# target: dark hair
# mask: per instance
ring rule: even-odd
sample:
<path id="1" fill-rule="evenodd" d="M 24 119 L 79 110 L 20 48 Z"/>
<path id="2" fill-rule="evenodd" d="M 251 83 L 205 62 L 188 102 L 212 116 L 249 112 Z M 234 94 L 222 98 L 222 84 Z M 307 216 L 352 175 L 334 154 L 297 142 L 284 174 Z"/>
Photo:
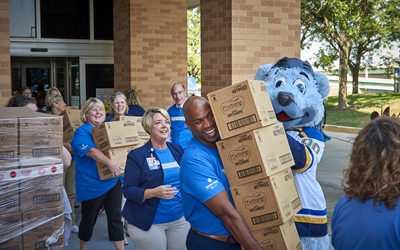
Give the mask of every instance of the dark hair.
<path id="1" fill-rule="evenodd" d="M 27 105 L 33 103 L 31 104 L 36 104 L 36 101 L 32 98 L 30 98 L 24 95 L 20 94 L 19 95 L 13 96 L 10 98 L 6 106 L 9 107 L 23 107 Z"/>
<path id="2" fill-rule="evenodd" d="M 19 90 L 19 94 L 21 94 L 26 90 L 28 89 L 31 90 L 30 88 L 31 87 L 23 87 Z M 32 92 L 33 91 L 31 91 L 31 92 Z"/>
<path id="3" fill-rule="evenodd" d="M 348 198 L 356 198 L 363 202 L 369 199 L 374 198 L 374 205 L 382 203 L 389 209 L 394 209 L 400 196 L 400 118 L 380 117 L 372 121 L 358 133 L 352 148 L 349 167 L 344 170 L 344 180 L 343 178 L 344 192 Z"/>

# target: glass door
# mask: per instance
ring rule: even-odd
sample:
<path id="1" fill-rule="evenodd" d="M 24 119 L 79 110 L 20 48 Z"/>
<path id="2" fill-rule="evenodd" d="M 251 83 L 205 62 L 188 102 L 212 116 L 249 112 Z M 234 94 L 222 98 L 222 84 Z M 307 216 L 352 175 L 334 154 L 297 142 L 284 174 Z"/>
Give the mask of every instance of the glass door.
<path id="1" fill-rule="evenodd" d="M 96 97 L 102 100 L 106 105 L 107 101 L 107 96 L 104 95 L 104 93 L 113 93 L 114 83 L 114 75 L 113 58 L 105 58 L 80 58 L 80 81 L 85 82 L 85 86 L 81 88 L 81 96 L 86 98 L 81 101 L 81 105 L 90 97 Z"/>

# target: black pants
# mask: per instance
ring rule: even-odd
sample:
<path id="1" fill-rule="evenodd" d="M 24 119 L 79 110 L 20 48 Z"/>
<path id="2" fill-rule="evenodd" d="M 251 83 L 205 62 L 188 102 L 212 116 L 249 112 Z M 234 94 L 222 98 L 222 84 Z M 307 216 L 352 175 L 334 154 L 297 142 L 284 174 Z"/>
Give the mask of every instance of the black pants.
<path id="1" fill-rule="evenodd" d="M 79 229 L 78 238 L 83 241 L 87 242 L 91 239 L 93 232 L 94 226 L 96 223 L 100 209 L 104 207 L 107 216 L 108 234 L 110 241 L 122 241 L 124 238 L 123 224 L 121 220 L 121 214 L 122 192 L 121 183 L 119 180 L 116 185 L 111 189 L 107 192 L 101 196 L 93 199 L 81 202 L 81 213 L 82 217 L 79 225 Z"/>

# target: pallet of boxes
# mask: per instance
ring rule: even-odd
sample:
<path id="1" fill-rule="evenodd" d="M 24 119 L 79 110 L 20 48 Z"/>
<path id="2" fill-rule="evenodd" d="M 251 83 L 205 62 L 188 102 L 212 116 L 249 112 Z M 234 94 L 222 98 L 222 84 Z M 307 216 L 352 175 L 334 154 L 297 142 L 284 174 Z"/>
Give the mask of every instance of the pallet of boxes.
<path id="1" fill-rule="evenodd" d="M 217 141 L 217 146 L 230 187 L 231 192 L 236 209 L 241 213 L 254 237 L 263 249 L 275 249 L 279 250 L 288 249 L 298 250 L 302 248 L 293 217 L 302 207 L 290 167 L 294 165 L 293 157 L 288 143 L 283 125 L 277 121 L 267 90 L 263 81 L 249 80 L 207 94 L 222 141 Z"/>
<path id="2" fill-rule="evenodd" d="M 143 134 L 143 129 L 141 123 L 141 117 L 129 116 L 121 116 L 109 122 L 105 122 L 99 126 L 92 129 L 92 133 L 96 148 L 103 152 L 108 158 L 120 165 L 121 169 L 121 174 L 118 176 L 123 176 L 128 153 L 133 149 L 141 146 L 148 140 L 149 136 Z M 116 177 L 117 176 L 113 176 L 107 165 L 96 162 L 99 173 L 100 179 L 103 180 Z"/>
<path id="3" fill-rule="evenodd" d="M 63 186 L 62 144 L 63 130 L 63 117 L 36 112 L 24 107 L 0 107 L 0 220 L 0 249 L 22 249 L 27 250 L 50 249 L 64 249 L 64 219 Z"/>

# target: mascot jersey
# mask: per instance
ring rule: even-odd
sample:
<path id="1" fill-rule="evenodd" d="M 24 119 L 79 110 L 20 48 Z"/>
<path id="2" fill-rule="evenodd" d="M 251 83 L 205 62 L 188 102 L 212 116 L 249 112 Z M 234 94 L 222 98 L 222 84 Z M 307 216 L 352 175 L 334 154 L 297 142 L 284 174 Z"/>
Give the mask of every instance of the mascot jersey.
<path id="1" fill-rule="evenodd" d="M 295 160 L 295 164 L 292 169 L 299 195 L 302 202 L 302 208 L 294 217 L 297 229 L 300 237 L 321 237 L 327 235 L 328 226 L 327 221 L 326 203 L 322 189 L 316 178 L 317 166 L 322 157 L 324 149 L 324 140 L 321 133 L 316 128 L 310 127 L 298 128 L 286 131 L 288 141 Z"/>

